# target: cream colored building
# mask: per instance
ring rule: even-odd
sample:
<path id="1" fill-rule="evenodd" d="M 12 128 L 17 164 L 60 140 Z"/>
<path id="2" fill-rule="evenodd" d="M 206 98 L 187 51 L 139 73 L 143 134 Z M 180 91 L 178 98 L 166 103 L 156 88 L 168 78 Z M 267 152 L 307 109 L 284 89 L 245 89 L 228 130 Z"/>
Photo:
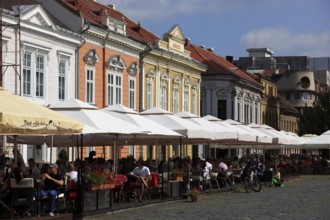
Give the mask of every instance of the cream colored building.
<path id="1" fill-rule="evenodd" d="M 150 52 L 142 59 L 143 79 L 142 93 L 140 96 L 143 106 L 139 109 L 144 110 L 154 107 L 159 107 L 170 112 L 175 113 L 183 111 L 189 112 L 200 116 L 200 96 L 201 74 L 206 70 L 206 66 L 192 59 L 189 51 L 185 49 L 185 38 L 179 26 L 175 24 L 168 32 L 163 35 L 163 39 L 154 39 L 154 43 L 150 48 Z M 178 145 L 162 147 L 158 154 L 157 158 L 167 159 L 169 157 L 192 155 L 191 146 L 187 146 L 184 151 L 178 147 Z M 143 150 L 144 158 L 152 157 L 155 158 L 156 150 L 155 145 L 151 151 L 150 146 Z"/>

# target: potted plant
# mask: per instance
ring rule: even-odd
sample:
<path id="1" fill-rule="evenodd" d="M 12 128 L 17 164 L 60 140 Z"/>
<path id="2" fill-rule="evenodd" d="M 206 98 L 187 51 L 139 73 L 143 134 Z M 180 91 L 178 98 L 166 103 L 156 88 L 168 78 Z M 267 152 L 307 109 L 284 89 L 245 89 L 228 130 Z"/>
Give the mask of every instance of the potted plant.
<path id="1" fill-rule="evenodd" d="M 174 180 L 179 181 L 183 181 L 183 171 L 179 169 L 173 169 L 171 172 L 171 179 Z"/>
<path id="2" fill-rule="evenodd" d="M 192 191 L 191 190 L 189 195 L 190 197 L 192 202 L 197 202 L 197 199 L 200 193 L 198 189 L 196 188 L 195 187 Z"/>
<path id="3" fill-rule="evenodd" d="M 106 175 L 103 171 L 104 170 L 99 169 L 95 171 L 94 170 L 88 171 L 85 173 L 84 174 L 84 180 L 86 185 L 88 189 L 93 190 L 97 190 L 101 188 L 99 187 L 107 182 Z"/>

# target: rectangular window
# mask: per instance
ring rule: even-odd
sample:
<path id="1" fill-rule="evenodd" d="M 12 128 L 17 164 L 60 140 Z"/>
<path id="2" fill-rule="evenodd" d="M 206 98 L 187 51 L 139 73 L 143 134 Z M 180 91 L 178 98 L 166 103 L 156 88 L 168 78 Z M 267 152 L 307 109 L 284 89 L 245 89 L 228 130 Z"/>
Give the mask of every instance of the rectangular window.
<path id="1" fill-rule="evenodd" d="M 114 76 L 112 74 L 108 74 L 107 77 L 107 103 L 108 105 L 112 105 L 114 104 L 113 102 L 114 98 L 113 100 L 114 94 Z"/>
<path id="2" fill-rule="evenodd" d="M 241 118 L 240 120 L 240 111 L 241 113 L 240 108 L 240 103 L 237 103 L 237 107 L 238 119 L 237 119 L 240 123 Z"/>
<path id="3" fill-rule="evenodd" d="M 135 109 L 135 79 L 130 79 L 129 82 L 129 106 L 131 109 Z"/>
<path id="4" fill-rule="evenodd" d="M 246 103 L 244 106 L 244 123 L 248 123 L 249 121 L 249 107 Z"/>
<path id="5" fill-rule="evenodd" d="M 303 92 L 303 100 L 306 101 L 310 100 L 310 94 L 307 92 Z"/>
<path id="6" fill-rule="evenodd" d="M 87 69 L 86 76 L 86 102 L 89 103 L 94 104 L 94 71 L 91 69 Z"/>
<path id="7" fill-rule="evenodd" d="M 177 102 L 179 102 L 178 98 L 179 100 L 179 90 L 178 88 L 174 88 L 173 93 L 173 113 L 178 113 L 179 109 L 179 103 Z"/>
<path id="8" fill-rule="evenodd" d="M 64 100 L 65 98 L 65 90 L 66 74 L 66 62 L 61 60 L 59 63 L 59 97 L 58 95 L 59 100 Z"/>
<path id="9" fill-rule="evenodd" d="M 107 104 L 110 105 L 118 104 L 122 104 L 122 78 L 121 73 L 117 75 L 118 74 L 112 73 L 108 73 L 107 78 L 107 96 L 108 94 L 107 100 Z M 134 108 L 135 106 L 135 81 L 134 84 L 134 99 L 131 101 L 134 102 Z M 129 87 L 130 85 L 129 91 L 131 95 L 131 82 L 129 82 Z M 130 98 L 129 103 L 131 100 Z"/>
<path id="10" fill-rule="evenodd" d="M 227 101 L 225 100 L 218 100 L 218 112 L 217 117 L 223 120 L 226 120 L 227 118 Z"/>
<path id="11" fill-rule="evenodd" d="M 31 59 L 31 53 L 24 52 L 23 65 L 23 83 L 22 81 L 23 87 L 23 95 L 27 95 L 30 96 L 31 94 Z"/>
<path id="12" fill-rule="evenodd" d="M 148 79 L 147 86 L 147 109 L 150 109 L 152 106 L 152 84 Z"/>
<path id="13" fill-rule="evenodd" d="M 163 85 L 161 86 L 160 99 L 160 107 L 165 110 L 167 110 L 167 101 L 166 103 L 167 97 L 166 93 L 167 91 L 167 87 Z"/>
<path id="14" fill-rule="evenodd" d="M 36 97 L 43 97 L 44 95 L 44 56 L 38 55 L 37 54 L 36 63 Z"/>
<path id="15" fill-rule="evenodd" d="M 189 91 L 185 90 L 184 93 L 184 111 L 189 112 Z"/>
<path id="16" fill-rule="evenodd" d="M 120 75 L 116 75 L 116 90 L 115 88 L 116 94 L 116 104 L 123 104 L 121 103 L 122 97 L 122 77 Z"/>
<path id="17" fill-rule="evenodd" d="M 294 100 L 300 100 L 301 99 L 301 95 L 300 92 L 295 92 L 294 95 Z"/>
<path id="18" fill-rule="evenodd" d="M 195 91 L 192 95 L 192 113 L 196 115 L 197 115 L 197 96 Z"/>

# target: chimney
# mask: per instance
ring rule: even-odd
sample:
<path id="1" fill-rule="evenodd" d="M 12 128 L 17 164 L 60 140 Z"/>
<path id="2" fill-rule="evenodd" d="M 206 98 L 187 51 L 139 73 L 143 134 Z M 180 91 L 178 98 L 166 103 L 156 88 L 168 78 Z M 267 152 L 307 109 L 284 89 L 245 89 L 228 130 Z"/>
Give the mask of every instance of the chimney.
<path id="1" fill-rule="evenodd" d="M 208 51 L 213 52 L 214 50 L 212 47 L 211 48 L 207 48 Z"/>
<path id="2" fill-rule="evenodd" d="M 190 38 L 185 38 L 185 46 L 189 46 L 190 44 Z"/>
<path id="3" fill-rule="evenodd" d="M 108 4 L 107 6 L 112 9 L 115 10 L 116 10 L 115 4 Z M 96 1 L 97 0 L 95 0 L 95 1 Z"/>
<path id="4" fill-rule="evenodd" d="M 231 63 L 233 63 L 233 56 L 226 56 L 226 60 Z"/>

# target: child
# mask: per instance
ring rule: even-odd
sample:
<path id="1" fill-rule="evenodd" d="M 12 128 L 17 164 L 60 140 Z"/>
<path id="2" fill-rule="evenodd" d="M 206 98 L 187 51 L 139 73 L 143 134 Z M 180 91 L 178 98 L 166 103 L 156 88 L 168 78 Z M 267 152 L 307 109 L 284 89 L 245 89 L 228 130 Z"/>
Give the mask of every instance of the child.
<path id="1" fill-rule="evenodd" d="M 275 170 L 275 173 L 272 179 L 272 185 L 278 186 L 279 188 L 279 186 L 283 187 L 284 185 L 282 183 L 281 178 L 281 174 L 278 168 Z"/>

